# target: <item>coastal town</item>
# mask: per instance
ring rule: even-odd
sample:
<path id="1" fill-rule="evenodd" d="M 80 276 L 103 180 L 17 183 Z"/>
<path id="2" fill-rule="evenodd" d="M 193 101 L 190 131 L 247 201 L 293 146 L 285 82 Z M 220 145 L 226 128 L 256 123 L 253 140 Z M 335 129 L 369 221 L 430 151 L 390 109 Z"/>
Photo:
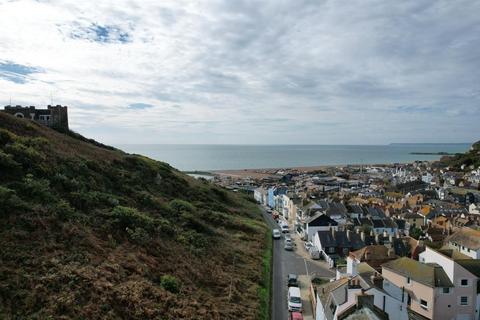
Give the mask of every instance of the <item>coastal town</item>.
<path id="1" fill-rule="evenodd" d="M 480 168 L 472 165 L 458 168 L 441 167 L 437 162 L 417 161 L 412 163 L 384 165 L 354 165 L 318 168 L 251 170 L 215 174 L 215 183 L 236 192 L 247 192 L 261 205 L 273 229 L 274 251 L 272 318 L 305 319 L 480 319 Z M 470 151 L 478 153 L 480 149 L 477 142 Z M 285 261 L 285 254 L 289 254 L 290 261 Z"/>

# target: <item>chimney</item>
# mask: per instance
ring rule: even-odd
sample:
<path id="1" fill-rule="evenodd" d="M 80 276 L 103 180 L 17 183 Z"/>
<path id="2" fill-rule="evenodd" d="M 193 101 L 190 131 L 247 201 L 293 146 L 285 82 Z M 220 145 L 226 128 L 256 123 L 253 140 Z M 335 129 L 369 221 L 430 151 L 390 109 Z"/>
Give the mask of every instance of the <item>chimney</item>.
<path id="1" fill-rule="evenodd" d="M 370 260 L 370 258 L 371 254 L 369 250 L 367 249 L 365 252 L 364 256 L 366 261 Z"/>
<path id="2" fill-rule="evenodd" d="M 358 228 L 354 230 L 357 232 L 355 233 L 359 234 L 360 233 L 360 229 Z"/>
<path id="3" fill-rule="evenodd" d="M 395 256 L 395 252 L 393 248 L 389 248 L 387 252 L 388 257 L 390 257 L 390 258 Z"/>
<path id="4" fill-rule="evenodd" d="M 346 234 L 348 241 L 351 241 L 351 230 L 347 230 L 346 233 Z"/>
<path id="5" fill-rule="evenodd" d="M 365 233 L 363 230 L 360 234 L 361 239 L 364 243 L 365 241 Z"/>
<path id="6" fill-rule="evenodd" d="M 389 234 L 389 241 L 392 245 L 393 243 L 394 235 L 393 237 L 392 233 L 390 236 Z"/>
<path id="7" fill-rule="evenodd" d="M 371 281 L 376 287 L 384 289 L 383 288 L 383 277 L 381 275 L 377 274 L 371 276 Z"/>
<path id="8" fill-rule="evenodd" d="M 376 244 L 379 244 L 379 236 L 376 232 L 375 234 L 375 240 Z"/>
<path id="9" fill-rule="evenodd" d="M 335 228 L 333 227 L 331 228 L 331 232 L 332 238 L 336 239 L 335 238 Z"/>
<path id="10" fill-rule="evenodd" d="M 388 234 L 386 230 L 384 230 L 383 232 L 383 236 L 385 239 L 388 235 Z"/>
<path id="11" fill-rule="evenodd" d="M 363 306 L 367 307 L 367 306 L 373 309 L 374 303 L 374 296 L 372 295 L 365 295 L 362 291 L 362 295 L 357 295 L 357 309 L 361 309 Z"/>

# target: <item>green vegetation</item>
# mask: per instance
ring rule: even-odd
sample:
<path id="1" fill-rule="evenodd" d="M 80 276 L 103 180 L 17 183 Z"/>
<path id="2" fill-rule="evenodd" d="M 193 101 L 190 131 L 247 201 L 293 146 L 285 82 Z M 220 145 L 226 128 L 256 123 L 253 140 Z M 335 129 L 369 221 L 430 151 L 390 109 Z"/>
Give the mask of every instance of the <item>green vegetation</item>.
<path id="1" fill-rule="evenodd" d="M 178 293 L 179 289 L 179 285 L 177 279 L 173 276 L 167 275 L 165 275 L 161 277 L 160 284 L 164 289 L 173 293 Z"/>
<path id="2" fill-rule="evenodd" d="M 271 238 L 265 243 L 266 228 L 257 207 L 246 197 L 189 177 L 166 164 L 137 155 L 130 155 L 70 132 L 63 134 L 31 122 L 0 113 L 0 247 L 0 319 L 33 319 L 66 318 L 89 319 L 254 319 L 258 317 L 253 310 L 267 310 L 267 320 L 270 289 Z M 232 266 L 232 256 L 237 258 Z"/>
<path id="3" fill-rule="evenodd" d="M 258 290 L 260 305 L 258 319 L 263 320 L 269 320 L 271 317 L 271 307 L 272 285 L 272 270 L 273 246 L 272 235 L 270 229 L 266 234 L 266 247 L 264 251 L 262 263 L 262 281 L 261 285 Z"/>
<path id="4" fill-rule="evenodd" d="M 409 231 L 409 236 L 413 238 L 418 240 L 423 234 L 423 231 L 421 229 L 414 226 L 412 226 Z"/>
<path id="5" fill-rule="evenodd" d="M 465 153 L 458 154 L 451 156 L 446 156 L 442 157 L 439 163 L 442 166 L 447 167 L 447 166 L 453 169 L 458 171 L 462 170 L 462 166 L 464 167 L 463 170 L 466 171 L 471 170 L 470 168 L 476 168 L 480 167 L 480 140 L 472 145 L 471 149 Z"/>

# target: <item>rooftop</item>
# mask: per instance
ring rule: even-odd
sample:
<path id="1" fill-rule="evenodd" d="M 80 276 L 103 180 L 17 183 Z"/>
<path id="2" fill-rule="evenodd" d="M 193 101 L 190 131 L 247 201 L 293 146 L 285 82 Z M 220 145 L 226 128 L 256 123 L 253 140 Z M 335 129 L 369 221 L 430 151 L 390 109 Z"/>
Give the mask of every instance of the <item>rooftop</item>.
<path id="1" fill-rule="evenodd" d="M 382 265 L 383 268 L 390 270 L 396 273 L 410 278 L 415 281 L 431 287 L 453 287 L 453 284 L 443 269 L 443 268 L 436 264 L 425 264 L 406 257 L 404 257 L 388 262 Z"/>
<path id="2" fill-rule="evenodd" d="M 449 242 L 453 242 L 462 246 L 464 246 L 470 249 L 476 250 L 480 250 L 480 231 L 479 231 L 466 227 L 460 229 L 450 236 L 448 239 Z"/>

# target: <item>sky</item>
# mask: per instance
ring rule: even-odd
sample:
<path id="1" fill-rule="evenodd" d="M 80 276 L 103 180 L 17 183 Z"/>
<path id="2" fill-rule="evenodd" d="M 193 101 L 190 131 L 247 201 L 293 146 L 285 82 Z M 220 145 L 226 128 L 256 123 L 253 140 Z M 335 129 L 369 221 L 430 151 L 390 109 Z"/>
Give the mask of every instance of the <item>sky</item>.
<path id="1" fill-rule="evenodd" d="M 31 105 L 42 107 L 52 103 L 69 106 L 69 121 L 72 129 L 90 138 L 116 145 L 128 143 L 235 144 L 385 144 L 399 142 L 472 142 L 480 139 L 480 1 L 423 1 L 369 1 L 274 0 L 250 1 L 117 0 L 113 1 L 0 0 L 0 104 Z"/>

